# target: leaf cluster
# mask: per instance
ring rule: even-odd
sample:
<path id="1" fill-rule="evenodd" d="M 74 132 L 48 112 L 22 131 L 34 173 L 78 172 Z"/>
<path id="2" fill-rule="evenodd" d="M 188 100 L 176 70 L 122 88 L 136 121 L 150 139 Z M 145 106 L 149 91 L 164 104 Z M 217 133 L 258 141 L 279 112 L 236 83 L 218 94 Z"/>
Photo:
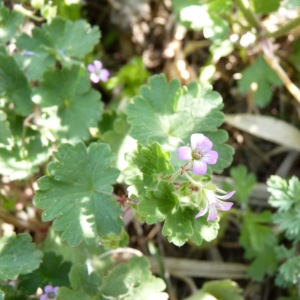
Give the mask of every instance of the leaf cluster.
<path id="1" fill-rule="evenodd" d="M 1 134 L 0 145 L 0 156 L 1 174 L 7 176 L 12 180 L 24 179 L 29 177 L 38 171 L 40 166 L 48 160 L 50 155 L 49 147 L 62 141 L 89 140 L 90 136 L 89 127 L 96 127 L 102 115 L 103 108 L 99 92 L 91 89 L 88 74 L 83 62 L 85 58 L 93 49 L 100 37 L 100 30 L 96 27 L 92 27 L 84 20 L 71 21 L 60 17 L 55 17 L 52 21 L 33 28 L 31 34 L 24 33 L 20 34 L 18 30 L 24 19 L 22 14 L 15 10 L 10 11 L 5 7 L 0 7 L 1 36 L 0 41 L 0 117 L 0 130 Z M 12 43 L 15 38 L 15 51 L 11 52 L 6 49 L 6 43 Z"/>

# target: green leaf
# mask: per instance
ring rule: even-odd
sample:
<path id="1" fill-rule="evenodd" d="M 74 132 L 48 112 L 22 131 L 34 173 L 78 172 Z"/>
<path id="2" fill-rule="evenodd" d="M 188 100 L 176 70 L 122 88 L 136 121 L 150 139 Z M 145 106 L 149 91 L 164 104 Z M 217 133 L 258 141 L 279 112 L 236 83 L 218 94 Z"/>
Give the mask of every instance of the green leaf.
<path id="1" fill-rule="evenodd" d="M 87 149 L 83 142 L 78 142 L 73 146 L 67 143 L 62 144 L 58 147 L 58 151 L 54 155 L 57 161 L 51 162 L 48 166 L 49 176 L 45 176 L 39 179 L 38 184 L 39 188 L 34 198 L 34 202 L 36 206 L 45 210 L 42 216 L 44 221 L 55 220 L 53 224 L 54 229 L 58 231 L 62 231 L 62 240 L 67 242 L 70 246 L 77 246 L 84 240 L 89 244 L 95 241 L 99 237 L 103 237 L 112 233 L 119 234 L 123 225 L 121 218 L 121 210 L 114 198 L 112 192 L 112 184 L 114 184 L 120 172 L 111 166 L 115 158 L 111 153 L 108 145 L 92 143 Z"/>
<path id="2" fill-rule="evenodd" d="M 17 289 L 11 285 L 7 284 L 8 285 L 0 284 L 0 300 L 25 300 L 29 299 L 25 293 Z"/>
<path id="3" fill-rule="evenodd" d="M 180 207 L 178 207 L 168 214 L 165 221 L 162 231 L 162 233 L 168 237 L 168 241 L 175 244 L 177 246 L 182 246 L 193 234 L 192 220 L 189 212 L 186 210 Z"/>
<path id="4" fill-rule="evenodd" d="M 12 135 L 9 124 L 7 121 L 7 117 L 5 113 L 4 112 L 0 110 L 0 143 L 4 145 L 9 145 L 8 139 L 11 138 Z"/>
<path id="5" fill-rule="evenodd" d="M 6 53 L 0 53 L 0 98 L 4 99 L 8 103 L 13 103 L 15 111 L 22 116 L 26 116 L 30 114 L 32 110 L 33 105 L 31 101 L 31 91 L 28 84 L 27 80 L 24 74 L 20 69 L 13 57 L 10 56 Z"/>
<path id="6" fill-rule="evenodd" d="M 272 230 L 267 224 L 271 222 L 272 216 L 271 211 L 264 211 L 261 213 L 256 215 L 252 214 L 248 214 L 243 218 L 243 222 L 242 226 L 241 233 L 239 240 L 241 244 L 242 244 L 246 251 L 245 256 L 249 258 L 253 257 L 256 253 L 260 253 L 264 251 L 269 246 L 274 246 L 276 243 L 276 238 Z"/>
<path id="7" fill-rule="evenodd" d="M 78 299 L 82 300 L 99 299 L 97 296 L 99 295 L 99 287 L 101 283 L 101 280 L 98 274 L 94 272 L 89 275 L 86 265 L 74 265 L 72 268 L 69 276 L 72 289 L 67 288 L 62 286 L 58 291 L 58 296 L 55 298 L 58 300 L 71 300 Z"/>
<path id="8" fill-rule="evenodd" d="M 252 65 L 244 69 L 242 73 L 242 78 L 238 82 L 238 87 L 241 92 L 244 93 L 248 92 L 252 85 L 254 92 L 254 99 L 257 105 L 262 108 L 266 106 L 270 101 L 272 96 L 272 92 L 271 88 L 273 85 L 278 87 L 283 84 L 278 76 L 270 67 L 265 61 L 261 55 Z"/>
<path id="9" fill-rule="evenodd" d="M 128 165 L 125 159 L 125 154 L 133 152 L 136 148 L 136 141 L 131 138 L 128 134 L 130 127 L 126 120 L 126 115 L 122 114 L 120 117 L 116 118 L 113 124 L 113 129 L 107 131 L 102 135 L 102 139 L 105 143 L 109 144 L 113 152 L 117 154 L 116 164 L 115 165 L 119 170 L 123 171 Z M 110 121 L 109 119 L 105 121 Z"/>
<path id="10" fill-rule="evenodd" d="M 233 189 L 237 190 L 236 191 L 235 195 L 235 199 L 243 205 L 247 205 L 249 198 L 250 195 L 256 182 L 256 178 L 254 174 L 252 173 L 248 173 L 246 166 L 242 165 L 237 166 L 230 169 L 230 174 L 234 181 Z"/>
<path id="11" fill-rule="evenodd" d="M 140 300 L 142 295 L 143 300 L 151 300 L 155 299 L 160 300 L 164 300 L 168 299 L 167 294 L 162 292 L 165 288 L 165 284 L 162 279 L 154 277 L 149 270 L 150 266 L 149 261 L 144 257 L 132 257 L 127 264 L 121 264 L 115 267 L 109 275 L 104 278 L 103 283 L 100 289 L 105 297 L 114 297 L 118 298 L 118 296 L 125 295 L 124 300 Z"/>
<path id="12" fill-rule="evenodd" d="M 295 176 L 288 180 L 283 179 L 278 176 L 271 176 L 267 182 L 268 190 L 271 194 L 268 200 L 271 206 L 276 208 L 279 210 L 273 214 L 273 219 L 274 223 L 278 224 L 281 229 L 286 231 L 285 234 L 288 239 L 299 239 L 300 225 L 297 221 L 300 216 L 300 201 L 299 197 L 300 189 L 300 183 L 299 179 Z"/>
<path id="13" fill-rule="evenodd" d="M 162 221 L 164 219 L 164 215 L 166 215 L 172 211 L 172 210 L 179 202 L 177 194 L 175 193 L 174 184 L 167 182 L 160 182 L 157 187 L 157 189 L 153 190 L 147 192 L 145 197 L 142 198 L 138 205 L 138 209 L 141 215 L 145 218 L 147 223 L 151 224 Z"/>
<path id="14" fill-rule="evenodd" d="M 124 101 L 128 100 L 139 93 L 140 86 L 145 83 L 145 80 L 150 76 L 149 72 L 145 68 L 142 57 L 133 57 L 129 62 L 120 68 L 115 77 L 110 77 L 106 84 L 106 87 L 111 90 L 118 86 L 122 85 L 122 90 L 120 94 L 121 103 L 118 102 L 109 104 L 110 108 L 112 108 L 118 105 L 117 110 L 119 110 L 122 103 Z"/>
<path id="15" fill-rule="evenodd" d="M 265 275 L 267 275 L 272 276 L 277 270 L 278 266 L 278 262 L 275 251 L 274 246 L 267 246 L 264 251 L 263 251 L 258 254 L 257 255 L 254 260 L 250 265 L 247 272 L 249 276 L 256 280 L 261 281 L 263 280 Z"/>
<path id="16" fill-rule="evenodd" d="M 25 290 L 29 294 L 34 294 L 39 286 L 43 288 L 47 285 L 58 286 L 68 286 L 70 285 L 69 281 L 68 274 L 71 268 L 71 263 L 63 260 L 62 256 L 58 256 L 52 252 L 44 253 L 43 261 L 38 269 L 31 273 L 26 275 L 20 275 L 19 280 L 18 288 Z"/>
<path id="17" fill-rule="evenodd" d="M 300 201 L 299 197 L 300 191 L 300 183 L 299 179 L 295 176 L 288 180 L 282 178 L 278 176 L 272 175 L 267 182 L 268 190 L 271 194 L 268 201 L 271 206 L 277 208 L 279 212 L 288 211 L 295 205 L 298 205 Z"/>
<path id="18" fill-rule="evenodd" d="M 201 290 L 215 297 L 216 299 L 221 300 L 241 300 L 245 299 L 241 296 L 242 290 L 237 284 L 236 282 L 229 280 L 213 280 L 215 281 L 210 281 L 205 283 L 202 288 Z"/>
<path id="19" fill-rule="evenodd" d="M 199 247 L 202 243 L 203 238 L 205 241 L 209 242 L 213 240 L 217 237 L 219 230 L 220 227 L 218 222 L 218 218 L 214 221 L 213 222 L 209 221 L 209 222 L 204 218 L 196 218 L 198 219 L 193 218 L 193 230 L 194 232 L 190 239 Z M 194 214 L 195 216 L 198 212 L 198 211 Z"/>
<path id="20" fill-rule="evenodd" d="M 5 148 L 0 148 L 0 174 L 7 176 L 9 176 L 10 180 L 16 180 L 25 179 L 31 176 L 39 171 L 39 167 L 48 160 L 50 155 L 48 147 L 44 147 L 41 142 L 40 138 L 30 138 L 26 143 L 25 140 L 23 145 L 21 140 L 16 140 L 14 146 Z"/>
<path id="21" fill-rule="evenodd" d="M 76 66 L 71 69 L 56 70 L 52 72 L 46 72 L 40 87 L 34 90 L 33 100 L 42 107 L 45 114 L 44 118 L 40 123 L 49 130 L 54 132 L 61 139 L 75 140 L 82 139 L 87 140 L 90 136 L 89 131 L 89 127 L 96 127 L 98 122 L 101 118 L 103 106 L 100 101 L 100 94 L 96 90 L 92 90 L 89 81 L 89 77 L 86 70 Z"/>
<path id="22" fill-rule="evenodd" d="M 22 14 L 14 10 L 10 11 L 9 10 L 9 9 L 4 6 L 0 8 L 0 26 L 1 30 L 0 35 L 0 43 L 4 44 L 14 37 L 17 32 L 18 28 L 22 23 L 24 18 Z"/>
<path id="23" fill-rule="evenodd" d="M 44 23 L 41 28 L 35 27 L 32 32 L 32 38 L 23 33 L 17 41 L 17 46 L 26 51 L 22 60 L 27 60 L 27 69 L 30 80 L 40 79 L 43 73 L 50 68 L 54 66 L 56 60 L 60 61 L 63 66 L 71 67 L 74 64 L 81 64 L 81 60 L 89 53 L 93 50 L 94 46 L 99 42 L 100 34 L 98 27 L 92 27 L 83 19 L 75 21 L 65 20 L 61 18 L 54 18 L 50 24 Z"/>
<path id="24" fill-rule="evenodd" d="M 267 0 L 263 1 L 259 0 L 252 0 L 254 7 L 256 13 L 260 13 L 265 14 L 273 12 L 277 10 L 278 10 L 279 7 L 282 0 Z"/>
<path id="25" fill-rule="evenodd" d="M 83 3 L 80 1 L 67 1 L 53 0 L 52 3 L 53 6 L 54 4 L 57 8 L 57 15 L 66 18 L 64 19 L 76 20 L 80 19 L 81 15 L 82 7 Z"/>
<path id="26" fill-rule="evenodd" d="M 127 121 L 131 126 L 130 135 L 143 145 L 147 145 L 156 142 L 160 144 L 162 148 L 171 150 L 171 160 L 174 166 L 179 164 L 177 156 L 177 148 L 185 144 L 190 143 L 190 137 L 192 133 L 203 133 L 214 140 L 214 149 L 218 149 L 219 155 L 219 160 L 213 167 L 214 172 L 221 172 L 225 167 L 229 166 L 232 160 L 233 151 L 232 147 L 222 144 L 227 140 L 228 136 L 225 131 L 218 130 L 217 127 L 221 125 L 224 120 L 224 115 L 219 111 L 223 106 L 221 97 L 217 92 L 213 92 L 210 87 L 201 88 L 197 83 L 192 83 L 187 87 L 180 88 L 179 80 L 173 80 L 168 84 L 164 75 L 153 75 L 149 81 L 151 86 L 141 86 L 141 96 L 133 97 L 133 103 L 128 104 L 126 111 L 128 117 Z"/>
<path id="27" fill-rule="evenodd" d="M 102 293 L 107 297 L 113 297 L 117 298 L 117 296 L 127 294 L 129 290 L 126 279 L 128 277 L 129 273 L 129 268 L 124 264 L 120 264 L 115 267 L 110 273 L 110 274 L 105 277 L 101 286 L 101 293 Z"/>
<path id="28" fill-rule="evenodd" d="M 229 0 L 220 2 L 221 1 L 213 1 L 219 3 L 204 3 L 200 5 L 187 5 L 180 10 L 179 17 L 180 21 L 189 29 L 192 29 L 196 31 L 203 30 L 204 37 L 214 40 L 222 39 L 227 37 L 229 33 L 229 25 L 227 21 L 220 15 L 221 9 L 222 10 L 225 11 L 230 8 L 230 4 L 228 7 Z M 198 16 L 201 15 L 201 18 Z"/>
<path id="29" fill-rule="evenodd" d="M 126 155 L 126 159 L 130 166 L 126 171 L 126 183 L 132 185 L 138 193 L 140 195 L 145 195 L 146 190 L 151 188 L 155 188 L 160 180 L 164 177 L 168 176 L 172 174 L 174 170 L 170 163 L 170 155 L 169 151 L 165 151 L 158 143 L 155 142 L 150 145 L 146 147 L 139 145 L 137 150 L 130 154 L 129 153 Z"/>
<path id="30" fill-rule="evenodd" d="M 300 276 L 300 256 L 298 255 L 288 260 L 279 267 L 279 278 L 276 278 L 276 283 L 280 285 L 281 286 L 292 286 L 296 285 L 299 280 Z"/>
<path id="31" fill-rule="evenodd" d="M 31 242 L 33 240 L 29 234 L 22 234 L 16 235 L 14 232 L 10 235 L 4 235 L 0 240 L 0 280 L 16 279 L 20 274 L 25 274 L 29 273 L 38 268 L 41 262 L 42 256 L 41 252 L 35 249 L 35 244 Z"/>

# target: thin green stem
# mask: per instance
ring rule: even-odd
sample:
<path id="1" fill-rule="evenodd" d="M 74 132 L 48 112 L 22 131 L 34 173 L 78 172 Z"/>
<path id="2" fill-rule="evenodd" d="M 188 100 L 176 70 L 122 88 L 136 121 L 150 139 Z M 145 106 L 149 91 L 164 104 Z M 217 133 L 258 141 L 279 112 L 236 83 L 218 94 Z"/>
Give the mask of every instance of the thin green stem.
<path id="1" fill-rule="evenodd" d="M 200 183 L 196 181 L 186 172 L 184 172 L 184 174 L 189 181 L 193 184 L 201 189 L 203 188 L 203 185 Z"/>
<path id="2" fill-rule="evenodd" d="M 23 128 L 21 138 L 21 148 L 22 158 L 26 157 L 25 156 L 25 140 L 26 136 L 27 128 L 29 125 L 29 121 L 34 118 L 37 114 L 38 113 L 34 112 L 32 113 L 25 118 L 23 122 Z"/>
<path id="3" fill-rule="evenodd" d="M 183 170 L 187 169 L 188 167 L 189 169 L 190 162 L 188 162 L 174 173 L 173 174 L 168 181 L 170 182 L 174 182 L 177 177 L 181 174 L 182 174 Z"/>
<path id="4" fill-rule="evenodd" d="M 235 1 L 237 5 L 244 15 L 247 21 L 251 26 L 255 28 L 259 31 L 261 29 L 260 24 L 252 10 L 248 7 L 246 7 L 243 0 L 235 0 Z"/>
<path id="5" fill-rule="evenodd" d="M 282 26 L 277 30 L 273 32 L 266 32 L 261 36 L 266 37 L 272 37 L 277 38 L 285 35 L 293 29 L 300 25 L 300 16 L 297 17 L 291 20 Z"/>
<path id="6" fill-rule="evenodd" d="M 21 5 L 19 4 L 15 4 L 14 6 L 14 10 L 15 10 L 23 14 L 23 15 L 28 17 L 35 21 L 40 22 L 46 21 L 44 20 L 46 19 L 42 17 L 38 17 L 33 14 L 35 13 L 31 11 L 26 9 Z"/>

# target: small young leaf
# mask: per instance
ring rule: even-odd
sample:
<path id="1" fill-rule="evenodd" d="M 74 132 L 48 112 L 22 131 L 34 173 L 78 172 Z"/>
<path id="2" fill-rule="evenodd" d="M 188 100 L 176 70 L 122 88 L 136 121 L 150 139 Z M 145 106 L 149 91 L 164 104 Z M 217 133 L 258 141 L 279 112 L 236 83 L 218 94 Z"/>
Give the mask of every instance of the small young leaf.
<path id="1" fill-rule="evenodd" d="M 19 280 L 18 288 L 20 288 L 27 291 L 28 294 L 34 294 L 39 286 L 43 288 L 47 285 L 58 286 L 68 286 L 70 285 L 69 281 L 68 274 L 71 268 L 71 263 L 63 260 L 62 256 L 58 256 L 51 252 L 44 253 L 43 261 L 38 269 L 31 273 L 26 275 L 20 275 Z"/>
<path id="2" fill-rule="evenodd" d="M 0 39 L 0 43 L 4 44 L 14 37 L 17 32 L 18 28 L 21 24 L 23 22 L 24 16 L 20 13 L 15 10 L 9 11 L 9 9 L 4 6 L 0 8 L 0 26 L 1 30 Z"/>
<path id="3" fill-rule="evenodd" d="M 145 195 L 146 190 L 150 188 L 155 188 L 158 183 L 160 178 L 167 176 L 173 173 L 173 168 L 170 164 L 170 156 L 169 151 L 165 151 L 158 143 L 155 142 L 150 145 L 146 147 L 139 145 L 137 150 L 131 154 L 126 156 L 126 159 L 130 166 L 126 171 L 126 183 L 132 185 L 139 193 L 139 195 Z"/>
<path id="4" fill-rule="evenodd" d="M 65 287 L 61 287 L 58 291 L 58 296 L 55 298 L 58 300 L 67 300 L 82 299 L 82 300 L 103 299 L 98 297 L 99 293 L 99 287 L 101 283 L 101 280 L 98 274 L 94 272 L 89 275 L 86 265 L 74 265 L 71 270 L 69 277 L 71 284 L 72 289 Z"/>
<path id="5" fill-rule="evenodd" d="M 40 86 L 33 91 L 33 100 L 42 107 L 44 112 L 48 115 L 45 120 L 41 120 L 41 124 L 51 131 L 57 134 L 60 139 L 66 139 L 75 141 L 79 139 L 87 140 L 90 136 L 89 131 L 89 127 L 96 127 L 98 122 L 101 118 L 103 105 L 100 101 L 100 96 L 99 92 L 92 90 L 89 81 L 89 77 L 87 71 L 75 65 L 71 70 L 65 69 L 46 72 Z"/>
<path id="6" fill-rule="evenodd" d="M 10 235 L 4 235 L 0 240 L 0 280 L 16 279 L 20 274 L 25 274 L 29 273 L 38 268 L 41 262 L 42 257 L 42 253 L 35 249 L 35 244 L 31 242 L 33 240 L 29 234 L 22 234 L 16 235 L 14 232 Z"/>
<path id="7" fill-rule="evenodd" d="M 144 196 L 138 205 L 138 209 L 141 215 L 141 216 L 145 217 L 148 224 L 152 224 L 163 220 L 165 215 L 171 212 L 172 210 L 179 202 L 177 194 L 175 192 L 173 184 L 166 182 L 160 182 L 155 190 L 147 191 L 145 198 Z"/>
<path id="8" fill-rule="evenodd" d="M 239 165 L 239 166 L 231 168 L 230 170 L 230 174 L 234 181 L 234 184 L 232 188 L 236 190 L 235 197 L 235 198 L 240 204 L 247 205 L 248 201 L 249 201 L 249 197 L 256 182 L 256 178 L 254 174 L 252 173 L 248 173 L 247 168 L 243 165 Z"/>
<path id="9" fill-rule="evenodd" d="M 272 94 L 271 86 L 274 85 L 279 87 L 283 84 L 278 76 L 270 67 L 265 61 L 263 57 L 259 57 L 255 62 L 255 63 L 248 67 L 243 70 L 242 74 L 242 78 L 238 81 L 238 85 L 239 89 L 243 94 L 249 91 L 251 87 L 251 85 L 255 84 L 254 95 L 254 99 L 257 105 L 262 108 L 266 106 L 271 100 Z"/>
<path id="10" fill-rule="evenodd" d="M 7 53 L 0 53 L 0 98 L 2 98 L 8 103 L 13 103 L 16 113 L 21 115 L 26 116 L 30 114 L 32 110 L 33 104 L 31 101 L 31 91 L 28 84 L 27 80 L 24 74 L 20 69 L 13 57 L 8 55 Z"/>
<path id="11" fill-rule="evenodd" d="M 87 149 L 83 142 L 79 142 L 74 146 L 68 143 L 62 144 L 58 147 L 58 151 L 54 155 L 57 161 L 51 162 L 48 166 L 49 176 L 45 176 L 39 179 L 38 183 L 39 189 L 36 193 L 34 200 L 35 205 L 45 210 L 42 216 L 44 221 L 55 220 L 53 224 L 54 229 L 58 231 L 63 231 L 62 236 L 62 240 L 67 242 L 70 246 L 77 246 L 84 240 L 88 243 L 94 242 L 97 237 L 103 237 L 112 233 L 119 234 L 122 228 L 121 211 L 112 194 L 112 184 L 114 184 L 119 174 L 118 170 L 111 167 L 115 157 L 111 153 L 108 145 L 92 143 Z"/>

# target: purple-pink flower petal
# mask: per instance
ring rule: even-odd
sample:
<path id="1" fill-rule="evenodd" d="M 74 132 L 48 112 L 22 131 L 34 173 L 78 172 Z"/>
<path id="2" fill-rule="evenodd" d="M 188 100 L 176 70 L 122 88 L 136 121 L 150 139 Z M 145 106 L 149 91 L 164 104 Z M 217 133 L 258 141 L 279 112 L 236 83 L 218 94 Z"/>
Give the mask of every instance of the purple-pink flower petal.
<path id="1" fill-rule="evenodd" d="M 203 140 L 198 142 L 197 147 L 200 147 L 203 152 L 205 153 L 209 151 L 209 149 L 210 151 L 213 145 L 211 141 L 210 141 L 205 135 Z"/>
<path id="2" fill-rule="evenodd" d="M 96 60 L 94 61 L 94 65 L 99 71 L 102 67 L 102 62 L 98 60 Z"/>
<path id="3" fill-rule="evenodd" d="M 90 73 L 94 73 L 95 71 L 95 66 L 91 64 L 90 63 L 87 67 L 87 68 Z"/>
<path id="4" fill-rule="evenodd" d="M 99 78 L 95 73 L 91 73 L 90 76 L 90 80 L 95 83 L 98 83 L 99 82 Z"/>
<path id="5" fill-rule="evenodd" d="M 230 192 L 225 195 L 219 196 L 220 195 L 216 196 L 217 198 L 222 200 L 226 200 L 232 197 L 236 192 L 235 190 L 234 190 Z"/>
<path id="6" fill-rule="evenodd" d="M 210 152 L 206 152 L 202 158 L 202 161 L 208 164 L 215 164 L 217 162 L 218 158 L 218 152 L 217 152 L 213 150 L 208 151 Z"/>
<path id="7" fill-rule="evenodd" d="M 108 70 L 104 69 L 102 69 L 100 73 L 99 78 L 101 81 L 106 82 L 108 79 L 110 74 Z"/>
<path id="8" fill-rule="evenodd" d="M 202 175 L 206 173 L 207 171 L 207 164 L 204 162 L 200 160 L 194 160 L 193 163 L 193 171 L 195 174 Z"/>
<path id="9" fill-rule="evenodd" d="M 219 200 L 217 205 L 219 210 L 226 211 L 230 210 L 234 203 L 232 202 L 226 202 Z"/>
<path id="10" fill-rule="evenodd" d="M 216 206 L 213 204 L 209 206 L 209 214 L 207 220 L 208 221 L 214 221 L 216 218 L 218 213 L 217 210 Z"/>
<path id="11" fill-rule="evenodd" d="M 44 288 L 45 293 L 53 292 L 53 286 L 49 285 L 46 285 Z"/>
<path id="12" fill-rule="evenodd" d="M 40 296 L 40 300 L 48 300 L 48 298 L 47 294 L 44 294 Z"/>
<path id="13" fill-rule="evenodd" d="M 195 133 L 196 134 L 192 134 L 190 139 L 191 143 L 191 148 L 194 150 L 197 146 L 198 144 L 202 144 L 202 143 L 204 140 L 205 136 L 203 134 Z"/>
<path id="14" fill-rule="evenodd" d="M 208 206 L 207 206 L 199 212 L 195 217 L 196 218 L 198 218 L 206 214 L 208 210 Z"/>
<path id="15" fill-rule="evenodd" d="M 191 160 L 192 158 L 192 152 L 191 148 L 187 147 L 188 146 L 183 146 L 178 149 L 178 158 L 181 160 Z"/>

